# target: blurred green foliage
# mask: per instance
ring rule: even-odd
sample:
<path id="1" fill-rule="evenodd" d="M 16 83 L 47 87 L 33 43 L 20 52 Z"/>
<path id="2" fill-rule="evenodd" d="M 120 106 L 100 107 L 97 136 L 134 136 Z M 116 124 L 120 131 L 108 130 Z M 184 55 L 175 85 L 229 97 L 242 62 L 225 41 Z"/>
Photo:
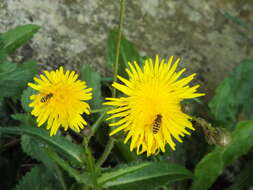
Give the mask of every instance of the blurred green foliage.
<path id="1" fill-rule="evenodd" d="M 209 105 L 211 112 L 218 121 L 222 123 L 226 127 L 231 127 L 236 124 L 239 118 L 238 118 L 240 114 L 244 114 L 243 115 L 245 119 L 249 119 L 253 112 L 253 82 L 253 60 L 249 60 L 245 61 L 242 61 L 230 74 L 225 80 L 220 83 L 216 90 L 216 94 L 213 98 L 209 103 Z"/>

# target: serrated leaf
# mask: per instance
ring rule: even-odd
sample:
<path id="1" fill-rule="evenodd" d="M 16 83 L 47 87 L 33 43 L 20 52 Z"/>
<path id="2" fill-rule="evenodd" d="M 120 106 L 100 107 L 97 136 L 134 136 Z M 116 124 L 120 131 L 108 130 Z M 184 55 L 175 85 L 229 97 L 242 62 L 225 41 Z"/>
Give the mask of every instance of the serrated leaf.
<path id="1" fill-rule="evenodd" d="M 0 86 L 1 92 L 0 97 L 8 97 L 19 96 L 23 92 L 22 91 L 26 86 L 28 82 L 32 80 L 33 76 L 37 73 L 37 65 L 35 61 L 29 61 L 19 65 L 14 63 L 6 62 L 0 64 Z"/>
<path id="2" fill-rule="evenodd" d="M 104 187 L 106 187 L 110 189 L 129 190 L 135 189 L 142 190 L 151 190 L 160 187 L 169 183 L 181 180 L 188 179 L 192 178 L 193 176 L 191 172 L 183 167 L 179 165 L 167 162 L 154 162 L 149 165 L 139 170 L 123 176 L 116 179 L 112 181 L 105 183 Z"/>
<path id="3" fill-rule="evenodd" d="M 92 88 L 92 100 L 90 100 L 92 110 L 93 109 L 97 109 L 101 108 L 102 103 L 103 99 L 101 93 L 101 77 L 99 73 L 92 70 L 91 66 L 88 64 L 84 64 L 81 70 L 80 77 L 80 79 L 86 81 L 89 88 Z"/>
<path id="4" fill-rule="evenodd" d="M 6 32 L 3 35 L 2 33 L 2 37 L 4 41 L 4 46 L 3 48 L 6 53 L 11 53 L 21 46 L 27 43 L 39 29 L 40 27 L 36 25 L 30 24 L 26 24 L 28 25 L 19 26 Z"/>
<path id="5" fill-rule="evenodd" d="M 51 160 L 47 154 L 47 153 L 45 150 L 46 145 L 40 141 L 33 137 L 31 137 L 27 135 L 22 135 L 21 138 L 21 145 L 22 149 L 25 153 L 38 161 L 43 163 L 49 170 L 53 170 L 55 168 L 54 164 Z"/>
<path id="6" fill-rule="evenodd" d="M 50 190 L 61 189 L 60 185 L 59 187 L 59 182 L 52 172 L 48 170 L 47 170 L 42 166 L 36 166 L 31 169 L 31 171 L 27 172 L 25 176 L 21 178 L 21 179 L 15 188 L 15 190 Z"/>
<path id="7" fill-rule="evenodd" d="M 125 68 L 128 68 L 128 64 L 126 64 L 130 61 L 131 62 L 136 61 L 140 64 L 141 63 L 141 59 L 139 54 L 133 43 L 128 40 L 122 35 L 120 48 L 119 63 L 119 75 L 124 76 L 126 76 Z M 113 71 L 114 66 L 116 58 L 116 46 L 118 38 L 118 31 L 116 30 L 112 30 L 114 31 L 109 32 L 107 41 L 106 58 L 106 64 L 109 70 Z"/>
<path id="8" fill-rule="evenodd" d="M 31 103 L 30 96 L 36 93 L 37 92 L 33 89 L 29 87 L 27 87 L 23 92 L 21 96 L 21 104 L 23 109 L 27 112 L 31 112 L 32 110 L 31 106 L 30 108 L 29 105 Z"/>
<path id="9" fill-rule="evenodd" d="M 249 117 L 253 112 L 253 98 L 252 100 L 253 94 L 253 60 L 249 60 L 240 63 L 240 65 L 236 67 L 224 81 L 222 81 L 216 90 L 215 95 L 209 104 L 210 109 L 212 114 L 214 115 L 216 119 L 224 124 L 224 128 L 233 125 L 237 120 L 239 113 L 244 112 L 245 116 Z"/>
<path id="10" fill-rule="evenodd" d="M 23 126 L 19 127 L 0 127 L 0 131 L 1 133 L 12 134 L 26 134 L 44 142 L 47 144 L 60 154 L 64 156 L 68 156 L 66 157 L 80 166 L 84 166 L 84 156 L 83 149 L 79 146 L 76 144 L 72 143 L 63 137 L 61 136 L 55 136 L 53 137 L 49 136 L 48 132 L 43 129 L 34 127 L 28 127 Z"/>
<path id="11" fill-rule="evenodd" d="M 241 122 L 237 125 L 235 130 L 233 131 L 231 143 L 224 147 L 217 147 L 211 152 L 204 157 L 197 165 L 194 172 L 195 176 L 195 180 L 194 180 L 190 190 L 207 190 L 214 183 L 217 178 L 222 172 L 224 168 L 230 165 L 242 155 L 247 153 L 253 145 L 253 121 L 248 121 L 244 122 Z"/>

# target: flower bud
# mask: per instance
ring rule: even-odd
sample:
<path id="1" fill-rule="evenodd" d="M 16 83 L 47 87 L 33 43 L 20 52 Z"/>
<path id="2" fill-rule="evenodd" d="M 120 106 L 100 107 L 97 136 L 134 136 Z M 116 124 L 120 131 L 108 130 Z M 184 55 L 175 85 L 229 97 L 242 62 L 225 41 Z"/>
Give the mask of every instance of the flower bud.
<path id="1" fill-rule="evenodd" d="M 207 129 L 204 131 L 206 140 L 207 140 L 208 144 L 213 144 L 219 146 L 225 146 L 229 144 L 230 144 L 231 140 L 232 140 L 231 135 L 231 133 L 227 130 L 224 128 L 216 127 L 218 128 L 213 128 L 212 130 L 208 129 Z"/>

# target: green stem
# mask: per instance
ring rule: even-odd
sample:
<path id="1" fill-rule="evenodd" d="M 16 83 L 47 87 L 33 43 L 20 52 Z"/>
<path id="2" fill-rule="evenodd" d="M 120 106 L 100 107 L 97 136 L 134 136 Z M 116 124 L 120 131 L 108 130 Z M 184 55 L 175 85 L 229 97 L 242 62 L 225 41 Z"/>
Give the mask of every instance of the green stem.
<path id="1" fill-rule="evenodd" d="M 83 136 L 83 140 L 82 144 L 85 150 L 86 158 L 86 163 L 88 171 L 90 172 L 93 183 L 95 190 L 98 190 L 99 189 L 97 181 L 97 172 L 95 163 L 94 158 L 89 147 L 88 146 L 88 138 L 84 137 Z M 86 187 L 88 186 L 84 185 L 83 189 L 85 190 L 88 188 Z"/>
<path id="2" fill-rule="evenodd" d="M 78 182 L 82 181 L 81 180 L 79 172 L 70 166 L 68 162 L 63 159 L 59 156 L 58 155 L 57 153 L 49 149 L 45 149 L 49 157 L 58 165 L 56 169 L 58 168 L 57 174 L 59 174 L 59 172 L 61 172 L 58 167 L 59 166 L 70 174 L 70 176 L 71 176 Z M 63 178 L 59 180 L 63 180 L 61 181 L 64 182 Z M 59 178 L 61 177 L 60 175 Z"/>
<path id="3" fill-rule="evenodd" d="M 120 3 L 120 22 L 119 24 L 118 35 L 116 49 L 116 55 L 114 67 L 114 76 L 113 81 L 116 82 L 117 80 L 118 71 L 119 67 L 119 57 L 120 51 L 121 37 L 123 26 L 124 19 L 125 5 L 125 0 L 121 0 Z M 112 93 L 112 97 L 116 97 L 116 90 L 117 89 L 113 88 Z"/>
<path id="4" fill-rule="evenodd" d="M 91 127 L 91 131 L 88 137 L 87 138 L 87 145 L 90 139 L 96 132 L 101 125 L 101 124 L 104 120 L 106 115 L 106 111 L 104 111 L 96 121 Z"/>
<path id="5" fill-rule="evenodd" d="M 89 148 L 90 147 L 86 147 L 85 151 L 86 149 L 87 161 L 87 165 L 91 174 L 92 179 L 95 190 L 98 190 L 99 189 L 97 181 L 97 174 L 96 167 L 95 163 L 94 158 Z"/>
<path id="6" fill-rule="evenodd" d="M 87 138 L 83 137 L 83 146 L 84 146 L 87 157 L 86 161 L 88 169 L 91 174 L 92 180 L 93 180 L 93 184 L 95 189 L 99 189 L 100 187 L 98 186 L 97 179 L 97 170 L 104 162 L 107 158 L 111 151 L 114 145 L 114 140 L 111 136 L 108 141 L 104 151 L 101 156 L 96 165 L 95 164 L 94 158 L 88 146 L 88 143 L 91 137 L 96 131 L 103 121 L 105 117 L 106 112 L 103 112 L 103 114 L 101 114 L 99 118 L 96 122 L 92 127 L 91 131 L 91 135 Z M 125 4 L 125 0 L 121 0 L 120 3 L 120 21 L 118 35 L 116 50 L 116 57 L 114 67 L 114 76 L 113 81 L 116 82 L 118 73 L 119 63 L 119 57 L 120 49 L 121 37 L 123 25 L 124 14 Z M 116 97 L 116 89 L 114 88 L 112 92 L 112 97 Z M 94 112 L 96 110 L 93 110 L 93 114 Z M 101 110 L 97 111 L 100 112 L 100 111 Z"/>
<path id="7" fill-rule="evenodd" d="M 91 113 L 98 113 L 103 112 L 107 110 L 106 108 L 99 108 L 101 109 L 97 109 L 91 110 Z"/>
<path id="8" fill-rule="evenodd" d="M 116 55 L 114 67 L 114 76 L 113 81 L 116 82 L 117 80 L 118 71 L 119 67 L 119 56 L 120 52 L 121 36 L 123 27 L 125 8 L 125 0 L 120 0 L 120 21 L 119 25 L 117 42 L 116 49 Z M 106 146 L 104 151 L 99 159 L 96 164 L 97 167 L 103 166 L 102 165 L 105 161 L 109 155 L 111 151 L 112 150 L 114 145 L 114 141 L 115 141 L 113 137 L 109 137 L 109 139 Z M 113 88 L 112 93 L 112 97 L 115 98 L 116 96 L 116 90 L 117 89 Z"/>
<path id="9" fill-rule="evenodd" d="M 102 77 L 101 80 L 103 82 L 112 82 L 113 80 L 113 78 L 111 77 Z"/>
<path id="10" fill-rule="evenodd" d="M 96 121 L 91 127 L 91 133 L 86 138 L 84 135 L 82 145 L 84 148 L 86 155 L 86 163 L 88 170 L 90 173 L 92 178 L 93 184 L 95 189 L 99 189 L 97 181 L 97 169 L 95 163 L 94 158 L 92 154 L 88 145 L 89 143 L 90 138 L 93 136 L 103 121 L 104 121 L 106 113 L 105 109 L 102 111 L 104 111 Z M 88 188 L 84 183 L 83 188 L 85 190 L 89 189 Z"/>
<path id="11" fill-rule="evenodd" d="M 204 130 L 207 130 L 212 131 L 216 129 L 208 122 L 202 118 L 198 117 L 196 117 L 192 116 L 192 120 L 196 121 Z"/>
<path id="12" fill-rule="evenodd" d="M 101 167 L 102 165 L 105 161 L 109 155 L 114 145 L 114 143 L 115 139 L 111 137 L 110 137 L 108 141 L 104 151 L 100 158 L 99 159 L 96 164 L 97 167 Z"/>

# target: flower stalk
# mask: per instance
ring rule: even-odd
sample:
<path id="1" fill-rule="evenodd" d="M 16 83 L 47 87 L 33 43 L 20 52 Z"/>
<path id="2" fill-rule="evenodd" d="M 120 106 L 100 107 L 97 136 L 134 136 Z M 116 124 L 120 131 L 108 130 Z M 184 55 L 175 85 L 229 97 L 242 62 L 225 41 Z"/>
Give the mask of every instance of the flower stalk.
<path id="1" fill-rule="evenodd" d="M 123 26 L 125 9 L 125 0 L 121 0 L 120 3 L 120 20 L 119 25 L 117 42 L 116 51 L 116 55 L 114 67 L 114 74 L 113 81 L 116 82 L 117 80 L 118 71 L 119 67 L 119 58 L 120 50 L 121 38 Z M 109 155 L 114 146 L 114 142 L 115 142 L 114 138 L 110 136 L 104 151 L 99 159 L 96 164 L 98 167 L 102 166 L 102 165 L 105 161 Z M 114 87 L 112 91 L 112 96 L 113 98 L 116 97 L 116 90 Z"/>
<path id="2" fill-rule="evenodd" d="M 120 3 L 120 20 L 119 24 L 118 33 L 116 49 L 116 54 L 114 68 L 114 74 L 113 81 L 116 82 L 117 80 L 118 71 L 119 67 L 119 58 L 120 50 L 121 40 L 123 25 L 124 20 L 125 4 L 125 0 L 121 0 Z M 113 89 L 112 92 L 112 97 L 116 97 L 116 89 Z"/>

